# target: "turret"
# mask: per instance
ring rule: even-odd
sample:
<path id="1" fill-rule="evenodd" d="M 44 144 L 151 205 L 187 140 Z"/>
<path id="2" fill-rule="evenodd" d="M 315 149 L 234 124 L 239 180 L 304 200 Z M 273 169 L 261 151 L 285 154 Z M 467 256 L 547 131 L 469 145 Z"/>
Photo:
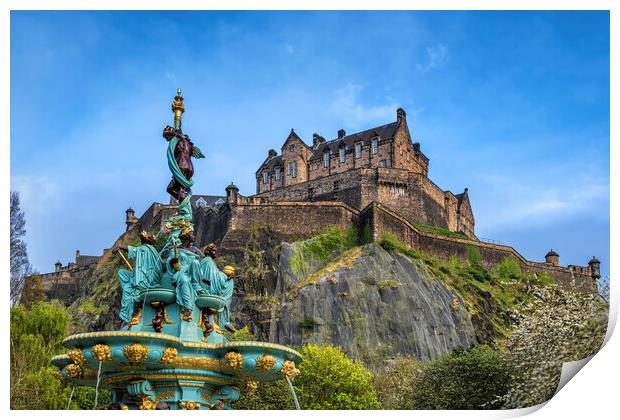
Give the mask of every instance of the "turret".
<path id="1" fill-rule="evenodd" d="M 58 273 L 60 272 L 62 267 L 62 263 L 59 261 L 58 260 L 55 264 L 55 272 Z"/>
<path id="2" fill-rule="evenodd" d="M 135 216 L 135 212 L 131 207 L 126 210 L 126 230 L 130 229 L 135 225 L 138 220 L 139 219 Z"/>
<path id="3" fill-rule="evenodd" d="M 345 137 L 346 133 L 347 132 L 343 129 L 339 129 L 338 132 L 338 139 L 341 139 Z"/>
<path id="4" fill-rule="evenodd" d="M 545 260 L 546 264 L 553 266 L 559 266 L 559 256 L 552 248 L 545 256 Z"/>
<path id="5" fill-rule="evenodd" d="M 226 187 L 226 191 L 227 203 L 229 204 L 236 205 L 238 202 L 238 194 L 239 190 L 237 186 L 232 181 L 231 184 Z"/>
<path id="6" fill-rule="evenodd" d="M 591 272 L 591 276 L 594 280 L 598 280 L 601 277 L 600 272 L 600 262 L 597 258 L 593 256 L 591 260 L 588 263 Z"/>

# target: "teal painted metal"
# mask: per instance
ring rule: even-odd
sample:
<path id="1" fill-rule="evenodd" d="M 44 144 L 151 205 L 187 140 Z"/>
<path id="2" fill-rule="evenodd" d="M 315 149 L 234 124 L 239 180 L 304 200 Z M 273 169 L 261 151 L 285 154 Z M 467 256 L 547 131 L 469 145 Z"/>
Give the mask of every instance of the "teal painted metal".
<path id="1" fill-rule="evenodd" d="M 125 330 L 82 333 L 68 337 L 62 342 L 70 351 L 66 354 L 54 357 L 51 362 L 58 367 L 64 381 L 76 385 L 108 388 L 112 390 L 114 409 L 214 409 L 229 408 L 245 389 L 254 387 L 252 382 L 274 381 L 296 376 L 299 372 L 295 367 L 301 360 L 300 354 L 282 345 L 251 341 L 229 342 L 221 332 L 230 320 L 229 311 L 235 280 L 219 269 L 214 259 L 204 255 L 192 245 L 192 211 L 190 203 L 192 180 L 186 178 L 175 160 L 176 135 L 170 142 L 167 150 L 168 164 L 174 179 L 187 191 L 176 212 L 166 223 L 166 242 L 160 255 L 152 245 L 155 239 L 146 234 L 141 235 L 143 245 L 128 248 L 127 258 L 134 263 L 132 268 L 119 270 L 118 275 L 122 290 L 122 299 L 119 317 L 129 324 Z M 180 134 L 180 113 L 175 125 Z M 198 148 L 193 157 L 204 157 Z M 182 106 L 180 93 L 175 99 Z"/>

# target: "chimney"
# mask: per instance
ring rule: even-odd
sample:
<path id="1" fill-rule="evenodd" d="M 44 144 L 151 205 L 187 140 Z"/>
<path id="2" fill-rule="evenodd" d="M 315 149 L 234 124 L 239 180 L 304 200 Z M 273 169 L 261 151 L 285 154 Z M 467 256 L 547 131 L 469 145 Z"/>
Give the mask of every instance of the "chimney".
<path id="1" fill-rule="evenodd" d="M 406 113 L 404 109 L 399 107 L 397 110 L 397 122 L 399 125 L 403 123 L 406 123 Z"/>
<path id="2" fill-rule="evenodd" d="M 80 251 L 78 250 L 76 250 L 75 257 L 75 261 L 77 264 L 77 261 L 80 256 Z"/>
<path id="3" fill-rule="evenodd" d="M 601 277 L 600 272 L 600 262 L 597 258 L 593 256 L 591 260 L 590 260 L 588 264 L 590 268 L 591 276 L 594 280 L 598 280 Z"/>
<path id="4" fill-rule="evenodd" d="M 60 272 L 62 267 L 62 263 L 59 261 L 58 260 L 55 264 L 55 271 L 56 273 Z"/>
<path id="5" fill-rule="evenodd" d="M 559 266 L 559 256 L 552 248 L 545 256 L 545 260 L 546 264 L 553 266 Z"/>
<path id="6" fill-rule="evenodd" d="M 313 136 L 313 149 L 316 149 L 321 143 L 325 142 L 325 139 L 317 133 L 314 133 Z"/>
<path id="7" fill-rule="evenodd" d="M 346 133 L 344 129 L 340 129 L 339 131 L 338 129 L 338 139 L 341 139 L 345 137 Z"/>
<path id="8" fill-rule="evenodd" d="M 277 152 L 273 149 L 270 149 L 268 152 L 268 158 L 271 158 L 277 156 Z"/>

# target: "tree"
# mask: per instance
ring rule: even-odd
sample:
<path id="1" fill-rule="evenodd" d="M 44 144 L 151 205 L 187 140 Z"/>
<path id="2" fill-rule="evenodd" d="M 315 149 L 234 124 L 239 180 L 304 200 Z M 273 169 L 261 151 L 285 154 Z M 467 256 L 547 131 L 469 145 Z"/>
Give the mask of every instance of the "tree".
<path id="1" fill-rule="evenodd" d="M 381 406 L 372 383 L 372 375 L 359 361 L 355 362 L 348 358 L 340 348 L 327 345 L 319 345 L 307 344 L 301 349 L 302 361 L 299 366 L 301 374 L 294 382 L 294 388 L 302 409 L 379 409 Z M 245 394 L 232 407 L 239 409 L 294 409 L 291 393 L 285 380 L 272 383 L 260 383 L 254 394 Z"/>
<path id="2" fill-rule="evenodd" d="M 606 332 L 608 319 L 608 304 L 596 295 L 591 294 L 565 291 L 553 285 L 541 288 L 535 287 L 532 292 L 533 300 L 525 304 L 519 309 L 520 318 L 517 328 L 507 339 L 506 349 L 514 368 L 511 388 L 503 397 L 506 408 L 516 408 L 532 406 L 545 402 L 553 396 L 559 383 L 562 364 L 566 362 L 580 360 L 592 355 L 600 349 Z"/>
<path id="3" fill-rule="evenodd" d="M 50 303 L 46 302 L 35 303 L 30 310 L 21 304 L 13 306 L 10 313 L 10 364 L 11 374 L 10 378 L 11 390 L 10 403 L 11 409 L 66 409 L 71 389 L 52 375 L 58 369 L 49 365 L 51 357 L 62 352 L 61 341 L 67 333 L 71 318 L 66 308 L 60 303 L 55 301 Z M 74 409 L 92 409 L 94 402 L 94 389 L 86 387 L 76 387 L 73 400 L 69 408 Z M 100 390 L 98 408 L 104 408 L 110 401 L 110 391 Z"/>
<path id="4" fill-rule="evenodd" d="M 17 302 L 23 288 L 25 277 L 30 274 L 31 268 L 28 257 L 26 244 L 23 238 L 26 232 L 25 225 L 25 217 L 23 212 L 20 207 L 20 200 L 19 193 L 11 191 L 10 196 L 10 298 L 11 304 Z"/>
<path id="5" fill-rule="evenodd" d="M 501 353 L 483 344 L 467 350 L 457 350 L 436 360 L 423 362 L 411 357 L 400 357 L 394 360 L 376 376 L 375 384 L 385 408 L 396 409 L 489 409 L 501 408 L 502 404 L 497 398 L 507 392 L 511 376 L 511 367 Z"/>

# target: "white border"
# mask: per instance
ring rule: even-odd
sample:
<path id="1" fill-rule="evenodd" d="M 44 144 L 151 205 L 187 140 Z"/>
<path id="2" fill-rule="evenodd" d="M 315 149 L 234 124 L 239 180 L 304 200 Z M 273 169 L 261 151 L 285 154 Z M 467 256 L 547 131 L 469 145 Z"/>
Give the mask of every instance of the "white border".
<path id="1" fill-rule="evenodd" d="M 384 0 L 380 2 L 367 0 L 349 1 L 324 0 L 291 2 L 287 1 L 236 1 L 234 5 L 229 3 L 182 0 L 170 1 L 152 0 L 143 4 L 132 0 L 94 0 L 87 3 L 75 1 L 5 0 L 2 5 L 3 12 L 0 19 L 0 56 L 2 68 L 0 83 L 3 99 L 0 106 L 0 120 L 5 140 L 0 142 L 0 168 L 4 180 L 0 194 L 5 200 L 0 212 L 1 228 L 0 235 L 9 236 L 8 222 L 9 218 L 8 204 L 10 184 L 9 155 L 10 119 L 9 108 L 10 80 L 9 69 L 10 51 L 10 10 L 149 10 L 198 10 L 202 9 L 227 10 L 237 9 L 338 10 L 385 10 L 389 9 L 442 10 L 549 10 L 553 9 L 570 10 L 611 10 L 611 74 L 610 130 L 612 163 L 619 163 L 618 130 L 618 75 L 620 71 L 618 64 L 618 39 L 620 24 L 617 2 L 610 0 L 571 1 L 548 0 L 494 1 L 410 1 Z M 543 419 L 559 418 L 568 419 L 596 418 L 601 419 L 616 417 L 618 409 L 618 384 L 620 343 L 617 335 L 610 338 L 611 327 L 608 333 L 609 342 L 582 370 L 577 379 L 571 381 L 541 410 L 535 412 L 532 418 Z M 477 411 L 419 412 L 415 411 L 399 412 L 390 411 L 368 412 L 214 412 L 201 414 L 233 418 L 250 416 L 260 418 L 293 416 L 301 418 L 315 418 L 337 415 L 342 418 L 401 416 L 423 418 L 448 418 L 471 419 L 512 417 L 530 413 L 540 407 L 531 409 L 487 412 Z M 611 234 L 610 255 L 618 255 L 618 215 L 620 211 L 618 196 L 620 189 L 618 172 L 611 163 Z M 3 372 L 2 392 L 5 402 L 2 406 L 7 411 L 9 407 L 9 380 L 8 331 L 5 326 L 1 368 Z M 3 257 L 0 262 L 6 281 L 0 300 L 5 307 L 4 315 L 8 318 L 8 263 L 9 245 L 7 239 L 0 245 Z M 612 287 L 612 309 L 610 315 L 610 325 L 615 325 L 618 308 L 618 291 Z M 81 418 L 87 413 L 60 411 L 43 414 L 67 418 Z M 168 416 L 163 412 L 132 412 L 131 416 Z M 14 410 L 10 415 L 29 418 L 36 413 Z M 618 261 L 612 258 L 610 262 L 610 273 L 616 274 Z M 89 417 L 109 416 L 111 412 L 88 412 Z M 175 416 L 191 415 L 190 413 L 176 412 Z M 8 326 L 6 317 L 3 325 Z M 131 415 L 127 413 L 118 416 Z"/>

